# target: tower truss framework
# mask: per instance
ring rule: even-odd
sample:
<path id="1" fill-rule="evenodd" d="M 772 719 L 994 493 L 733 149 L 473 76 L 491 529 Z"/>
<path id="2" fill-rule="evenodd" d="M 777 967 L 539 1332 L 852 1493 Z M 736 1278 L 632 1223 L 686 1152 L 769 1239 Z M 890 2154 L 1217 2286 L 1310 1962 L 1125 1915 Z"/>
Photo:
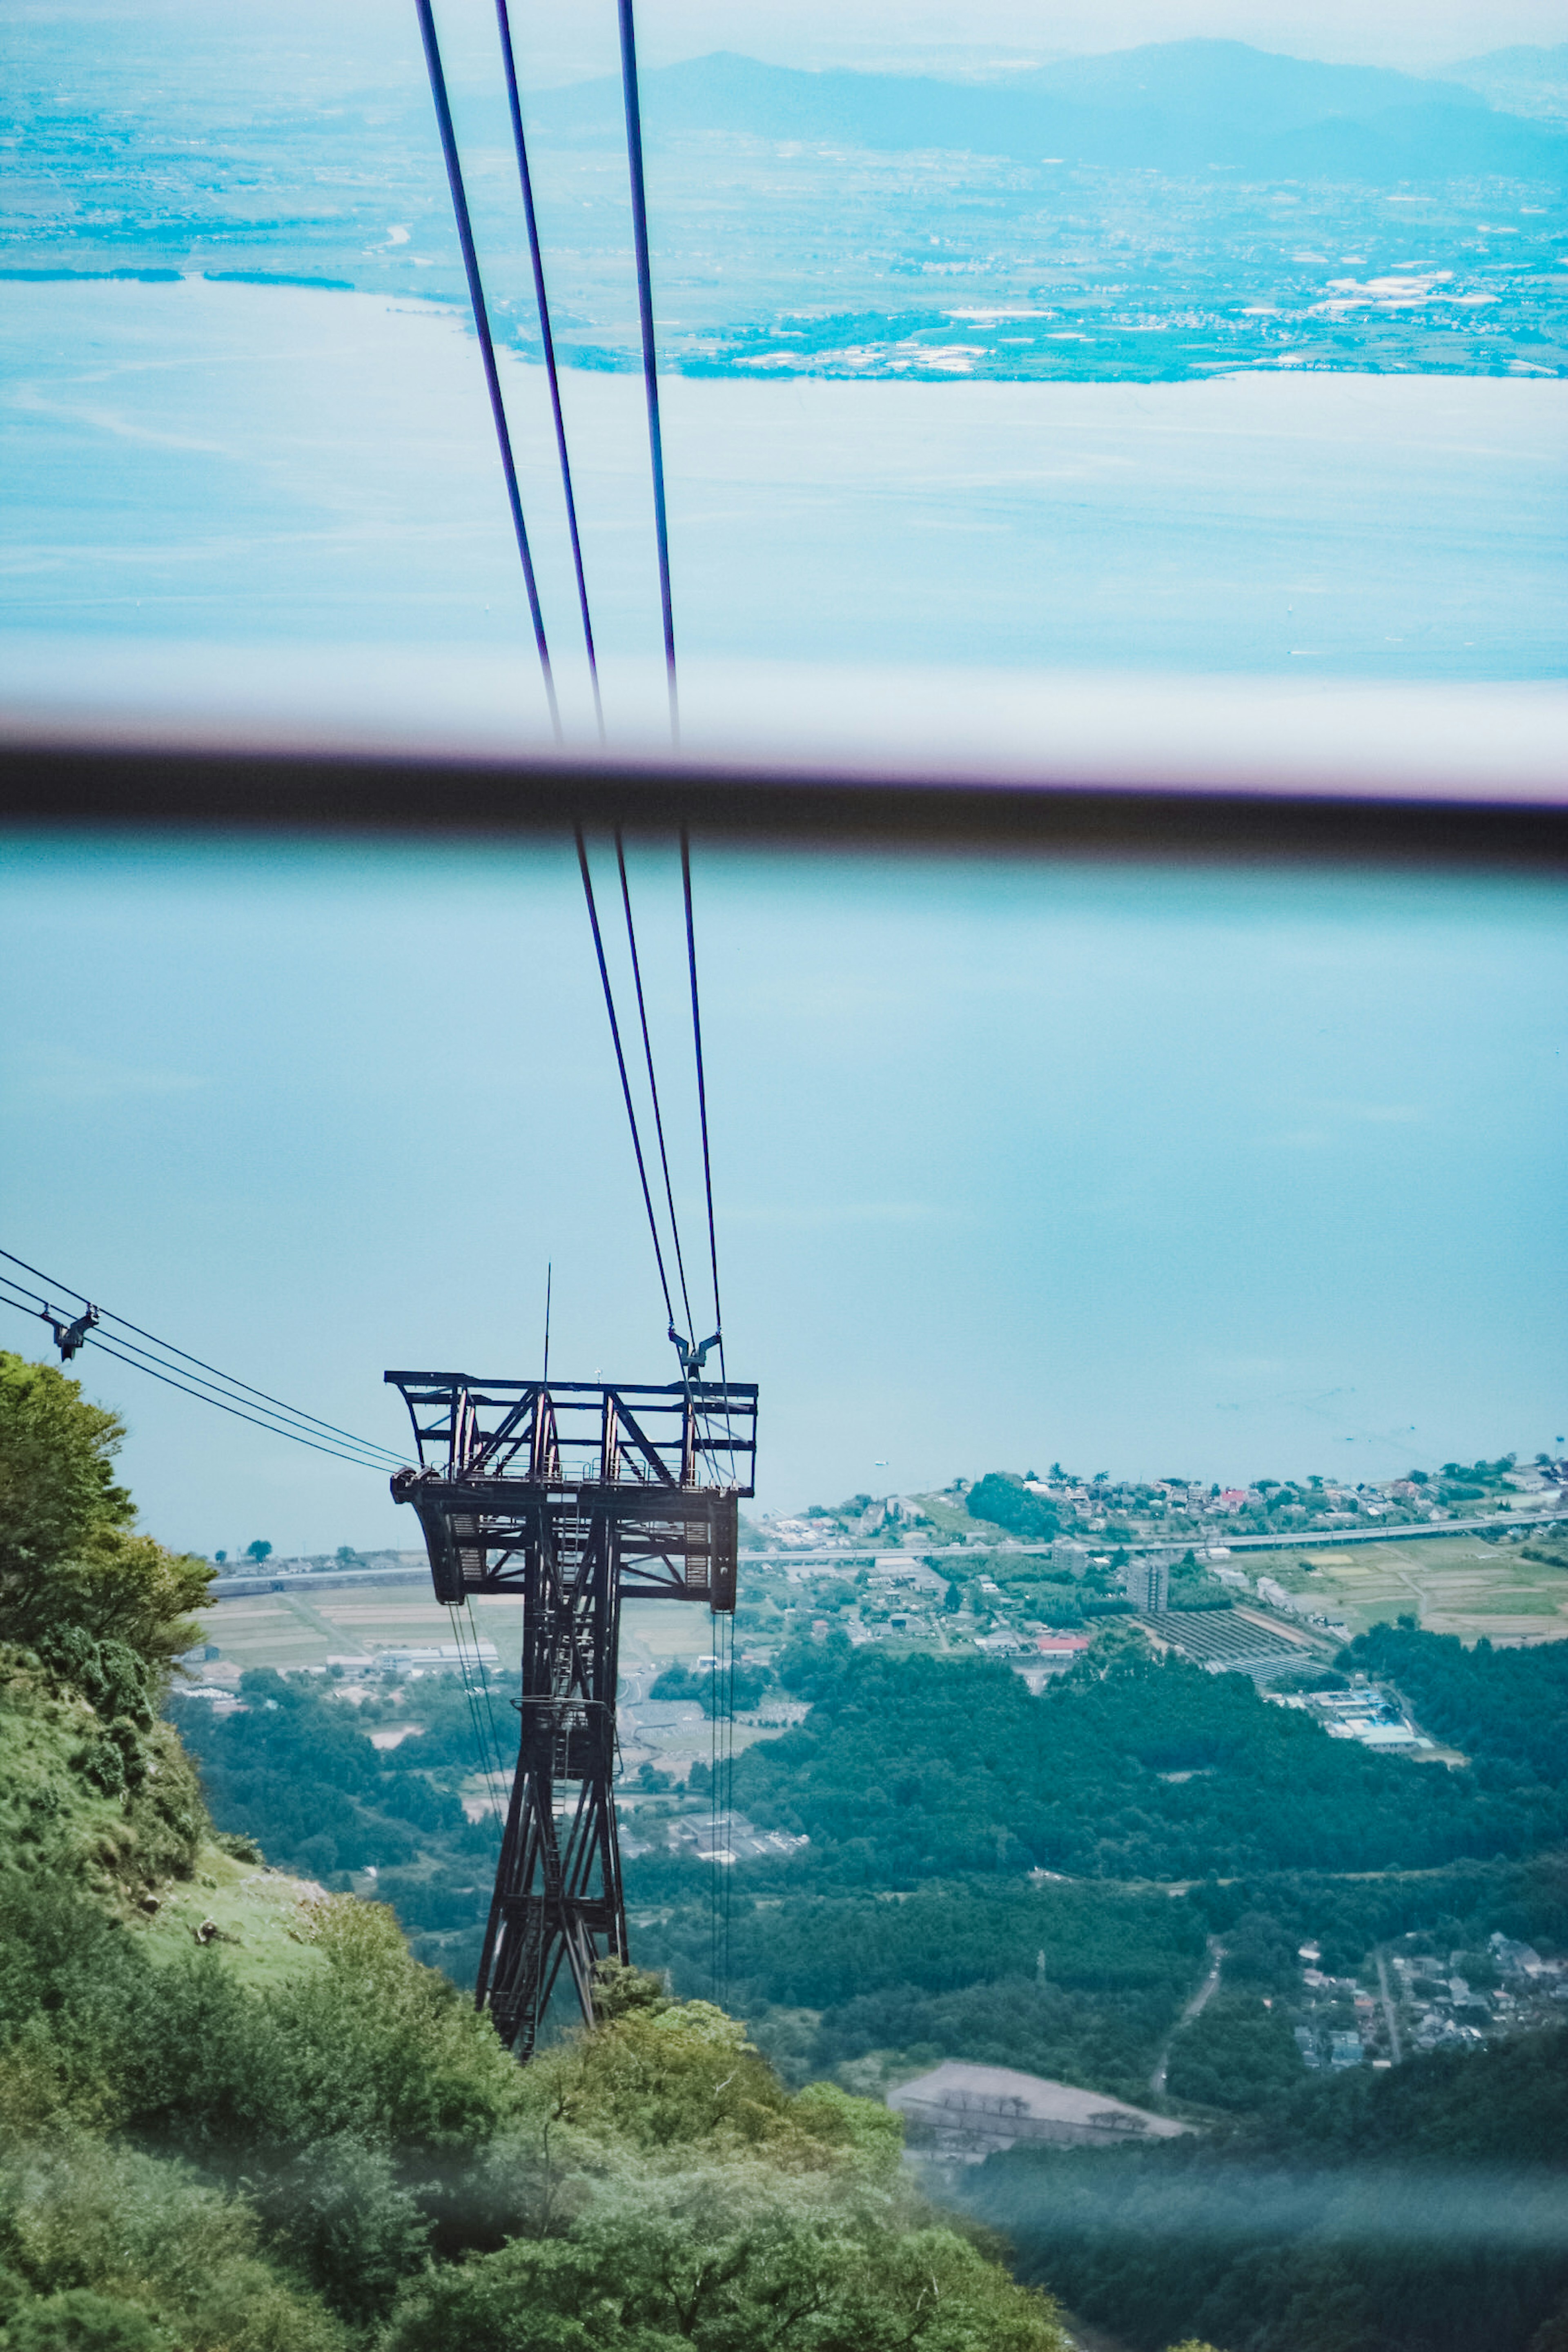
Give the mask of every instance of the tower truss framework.
<path id="1" fill-rule="evenodd" d="M 739 1501 L 752 1493 L 757 1391 L 752 1383 L 695 1381 L 667 1386 L 476 1379 L 458 1373 L 387 1370 L 409 1407 L 420 1465 L 393 1476 L 393 1498 L 413 1506 L 423 1529 L 437 1601 L 450 1606 L 484 1594 L 522 1599 L 520 1745 L 475 1996 L 520 2060 L 529 2058 L 563 1968 L 585 2019 L 592 2021 L 592 1976 L 599 1960 L 628 1957 L 613 1789 L 620 1607 L 624 1599 L 702 1602 L 716 1615 L 735 1608 Z"/>

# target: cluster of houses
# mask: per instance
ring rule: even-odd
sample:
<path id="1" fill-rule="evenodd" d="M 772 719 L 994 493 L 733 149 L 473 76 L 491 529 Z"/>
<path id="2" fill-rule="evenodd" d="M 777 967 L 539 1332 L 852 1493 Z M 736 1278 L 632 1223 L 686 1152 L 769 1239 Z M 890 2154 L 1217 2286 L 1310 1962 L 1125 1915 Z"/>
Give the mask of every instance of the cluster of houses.
<path id="1" fill-rule="evenodd" d="M 1379 1484 L 1318 1477 L 1294 1482 L 1264 1478 L 1241 1488 L 1172 1477 L 1143 1482 L 1079 1478 L 1054 1468 L 1048 1476 L 1029 1475 L 1021 1482 L 1026 1492 L 1050 1505 L 1063 1526 L 1114 1541 L 1147 1542 L 1179 1533 L 1193 1537 L 1242 1528 L 1295 1535 L 1365 1524 L 1444 1520 L 1458 1517 L 1437 1477 L 1405 1477 Z M 966 1530 L 952 1524 L 953 1514 L 964 1512 L 973 1483 L 961 1477 L 937 1496 L 857 1497 L 831 1511 L 816 1505 L 803 1514 L 763 1517 L 758 1533 L 763 1549 L 824 1550 L 873 1541 L 896 1541 L 922 1531 L 929 1541 L 962 1540 Z M 1536 1506 L 1568 1499 L 1568 1473 L 1561 1463 L 1539 1462 L 1502 1471 L 1494 1465 L 1495 1505 L 1511 1508 L 1519 1499 Z"/>
<path id="2" fill-rule="evenodd" d="M 1479 1954 L 1398 1951 L 1381 1960 L 1376 1996 L 1353 1979 L 1326 1975 L 1317 1964 L 1322 1955 L 1316 1944 L 1301 1946 L 1302 1990 L 1294 2035 L 1306 2068 L 1336 2070 L 1368 2063 L 1376 2067 L 1392 2066 L 1412 2052 L 1479 2047 L 1504 2035 L 1562 2021 L 1568 2002 L 1568 1960 L 1542 1957 L 1535 1948 L 1496 1931 Z"/>

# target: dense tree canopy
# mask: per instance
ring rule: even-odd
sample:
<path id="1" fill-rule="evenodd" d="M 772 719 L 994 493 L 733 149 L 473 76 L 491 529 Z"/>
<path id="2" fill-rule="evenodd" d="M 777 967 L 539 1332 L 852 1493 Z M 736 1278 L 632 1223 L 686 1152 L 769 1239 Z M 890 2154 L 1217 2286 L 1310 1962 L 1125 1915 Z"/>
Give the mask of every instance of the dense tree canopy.
<path id="1" fill-rule="evenodd" d="M 668 1666 L 655 1679 L 647 1694 L 652 1701 L 698 1704 L 710 1717 L 731 1710 L 742 1712 L 758 1705 L 774 1678 L 769 1667 L 737 1664 L 725 1674 L 715 1670 L 695 1671 L 679 1664 Z"/>
<path id="2" fill-rule="evenodd" d="M 1500 1650 L 1484 1639 L 1467 1649 L 1457 1636 L 1428 1633 L 1404 1619 L 1398 1625 L 1379 1624 L 1350 1644 L 1349 1661 L 1370 1675 L 1394 1682 L 1427 1727 L 1473 1758 L 1479 1777 L 1502 1789 L 1531 1781 L 1554 1783 L 1568 1779 L 1568 1643 L 1552 1642 Z"/>
<path id="3" fill-rule="evenodd" d="M 1023 1480 L 1012 1474 L 992 1471 L 969 1489 L 964 1500 L 966 1511 L 977 1520 L 1002 1527 L 1019 1537 L 1037 1540 L 1052 1538 L 1059 1531 L 1059 1515 L 1047 1498 L 1032 1493 Z"/>
<path id="4" fill-rule="evenodd" d="M 300 1970 L 258 1993 L 237 1978 L 216 1945 L 154 1966 L 127 1933 L 80 1897 L 0 1906 L 0 2116 L 19 2152 L 0 2164 L 0 2277 L 37 2331 L 51 2295 L 108 2290 L 141 2318 L 188 2352 L 346 2352 L 390 2316 L 389 2352 L 578 2346 L 642 2352 L 694 2345 L 725 2352 L 842 2352 L 885 2344 L 921 2352 L 1066 2352 L 1054 2313 L 927 2209 L 900 2172 L 898 2119 L 826 2084 L 792 2095 L 723 2011 L 667 1998 L 655 1978 L 607 1970 L 595 2031 L 570 2035 L 521 2071 L 452 1985 L 410 1961 L 388 1912 L 345 1899 L 316 1907 Z M 103 2246 L 113 2199 L 130 2209 L 112 2258 Z"/>
<path id="5" fill-rule="evenodd" d="M 114 1483 L 113 1458 L 125 1434 L 118 1417 L 84 1399 L 79 1383 L 55 1368 L 0 1351 L 0 1642 L 30 1647 L 83 1689 L 95 1706 L 132 1717 L 146 1713 L 161 1696 L 172 1661 L 196 1638 L 190 1612 L 203 1605 L 213 1571 L 206 1560 L 171 1553 L 133 1528 L 135 1513 L 127 1491 Z"/>
<path id="6" fill-rule="evenodd" d="M 1006 1666 L 820 1647 L 795 1677 L 814 1706 L 800 1727 L 748 1748 L 736 1762 L 736 1801 L 755 1817 L 811 1836 L 818 1871 L 841 1884 L 907 1887 L 931 1877 L 1044 1868 L 1074 1875 L 1173 1879 L 1292 1869 L 1348 1871 L 1436 1865 L 1459 1856 L 1525 1853 L 1563 1835 L 1568 1804 L 1560 1787 L 1531 1782 L 1505 1790 L 1331 1739 L 1307 1717 L 1268 1704 L 1245 1676 L 1211 1675 L 1174 1658 L 1155 1659 L 1137 1642 L 1100 1650 L 1036 1698 Z"/>

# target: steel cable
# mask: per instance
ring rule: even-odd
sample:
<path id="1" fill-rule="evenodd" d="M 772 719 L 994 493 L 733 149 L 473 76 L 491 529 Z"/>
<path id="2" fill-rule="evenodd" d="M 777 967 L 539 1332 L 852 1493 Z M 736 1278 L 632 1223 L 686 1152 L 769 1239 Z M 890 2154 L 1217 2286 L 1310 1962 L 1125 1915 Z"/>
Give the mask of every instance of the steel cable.
<path id="1" fill-rule="evenodd" d="M 553 733 L 558 743 L 563 740 L 563 730 L 540 600 L 524 517 L 510 436 L 468 204 L 431 0 L 416 0 L 432 94 L 472 310 L 480 349 L 510 506 Z"/>
<path id="2" fill-rule="evenodd" d="M 718 1859 L 719 1826 L 719 1736 L 716 1680 L 718 1664 L 716 1657 L 710 1661 L 710 1704 L 708 1709 L 710 1727 L 710 1982 L 715 2001 L 719 1999 L 720 1888 L 718 1884 L 721 1868 Z"/>
<path id="3" fill-rule="evenodd" d="M 666 1144 L 632 911 L 621 827 L 615 828 L 615 841 L 629 949 L 657 1135 L 678 1271 L 689 1337 L 694 1344 L 697 1335 L 692 1318 Z"/>
<path id="4" fill-rule="evenodd" d="M 683 824 L 680 829 L 680 856 L 695 1062 L 697 1079 L 706 1206 L 716 1335 L 718 1339 L 721 1374 L 727 1394 L 728 1380 L 719 1276 L 705 1074 L 696 951 L 689 829 Z M 724 1419 L 731 1474 L 733 1470 L 733 1428 L 726 1402 Z M 710 1444 L 709 1453 L 711 1463 L 714 1448 Z"/>
<path id="5" fill-rule="evenodd" d="M 673 1308 L 624 1053 L 594 893 L 584 831 L 580 824 L 574 828 L 580 868 L 619 1075 L 662 1292 L 668 1319 L 673 1324 Z"/>
<path id="6" fill-rule="evenodd" d="M 721 1752 L 723 1779 L 723 1831 L 725 1852 L 732 1852 L 731 1843 L 733 1834 L 734 1630 L 732 1615 L 722 1619 L 720 1643 L 721 1672 L 723 1676 L 722 1695 L 723 1720 Z M 728 2007 L 731 1980 L 732 1900 L 731 1881 L 733 1860 L 722 1869 L 720 1962 L 722 2006 Z"/>
<path id="7" fill-rule="evenodd" d="M 632 0 L 618 0 L 622 70 L 645 391 L 649 442 L 665 656 L 672 741 L 679 742 L 679 720 L 663 457 L 634 16 Z"/>
<path id="8" fill-rule="evenodd" d="M 491 1749 L 494 1756 L 497 1777 L 504 1781 L 506 1778 L 505 1758 L 476 1622 L 472 1617 L 471 1604 L 465 1603 L 474 1643 L 475 1659 L 479 1673 L 485 1714 L 489 1727 Z M 498 1818 L 502 1817 L 504 1810 L 498 1802 L 496 1808 Z"/>
<path id="9" fill-rule="evenodd" d="M 715 1307 L 715 1328 L 719 1337 L 721 1366 L 723 1361 L 722 1318 L 719 1278 L 704 1063 L 695 941 L 689 830 L 683 825 L 680 831 L 680 851 L 690 996 L 711 1276 Z"/>
<path id="10" fill-rule="evenodd" d="M 473 1652 L 473 1664 L 482 1676 L 483 1665 L 479 1648 L 479 1638 L 467 1601 L 447 1604 L 481 1779 L 484 1782 L 487 1811 L 492 1823 L 502 1818 L 496 1789 L 496 1779 L 503 1776 L 497 1746 L 487 1742 L 486 1728 L 480 1714 L 479 1696 L 472 1678 L 464 1638 L 465 1620 Z M 493 1717 L 489 1727 L 493 1736 Z"/>
<path id="11" fill-rule="evenodd" d="M 603 744 L 605 732 L 596 656 L 559 382 L 559 377 L 521 109 L 508 0 L 496 0 L 509 105 L 529 247 L 577 592 L 598 735 Z"/>
<path id="12" fill-rule="evenodd" d="M 487 1808 L 493 1821 L 494 1815 L 494 1792 L 490 1776 L 490 1767 L 479 1716 L 476 1693 L 473 1685 L 463 1640 L 458 1604 L 448 1603 L 447 1608 L 458 1659 L 459 1671 L 468 1714 L 473 1748 L 480 1777 L 484 1784 Z"/>
<path id="13" fill-rule="evenodd" d="M 165 1356 L 208 1374 L 229 1390 L 275 1409 L 284 1415 L 401 1467 L 407 1458 L 376 1441 L 370 1441 L 297 1408 L 228 1374 L 106 1308 L 99 1308 L 101 1319 L 136 1336 Z M 9 1252 L 0 1248 L 0 1256 L 35 1276 L 48 1290 L 78 1300 L 84 1307 L 89 1303 L 85 1294 L 62 1282 L 55 1282 L 40 1270 Z M 12 1289 L 25 1289 L 12 1281 Z M 92 1339 L 92 1344 L 102 1345 L 102 1339 Z"/>
<path id="14" fill-rule="evenodd" d="M 159 1369 L 141 1352 L 125 1354 L 100 1334 L 90 1334 L 82 1342 L 197 1401 L 207 1403 L 271 1434 L 282 1437 L 358 1468 L 383 1474 L 386 1464 L 309 1435 L 298 1429 L 247 1411 L 241 1406 L 175 1376 L 168 1368 Z M 0 1302 L 31 1317 L 37 1315 L 37 1309 L 25 1299 L 0 1296 Z"/>

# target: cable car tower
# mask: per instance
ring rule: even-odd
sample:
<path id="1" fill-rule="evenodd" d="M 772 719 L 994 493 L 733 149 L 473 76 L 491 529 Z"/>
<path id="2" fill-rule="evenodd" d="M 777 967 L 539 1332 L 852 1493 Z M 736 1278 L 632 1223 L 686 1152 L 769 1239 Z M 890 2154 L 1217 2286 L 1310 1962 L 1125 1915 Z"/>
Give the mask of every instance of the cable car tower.
<path id="1" fill-rule="evenodd" d="M 757 1387 L 689 1379 L 668 1387 L 474 1379 L 463 1374 L 387 1370 L 409 1407 L 421 1467 L 400 1470 L 390 1482 L 395 1501 L 411 1503 L 422 1525 L 437 1601 L 449 1606 L 486 1594 L 523 1600 L 520 1745 L 475 1997 L 520 2060 L 528 2059 L 563 1965 L 587 2022 L 592 2022 L 593 1970 L 602 1958 L 627 1959 L 627 1938 L 613 1793 L 620 1609 L 623 1599 L 705 1602 L 715 1615 L 735 1610 L 739 1499 L 752 1495 Z"/>

